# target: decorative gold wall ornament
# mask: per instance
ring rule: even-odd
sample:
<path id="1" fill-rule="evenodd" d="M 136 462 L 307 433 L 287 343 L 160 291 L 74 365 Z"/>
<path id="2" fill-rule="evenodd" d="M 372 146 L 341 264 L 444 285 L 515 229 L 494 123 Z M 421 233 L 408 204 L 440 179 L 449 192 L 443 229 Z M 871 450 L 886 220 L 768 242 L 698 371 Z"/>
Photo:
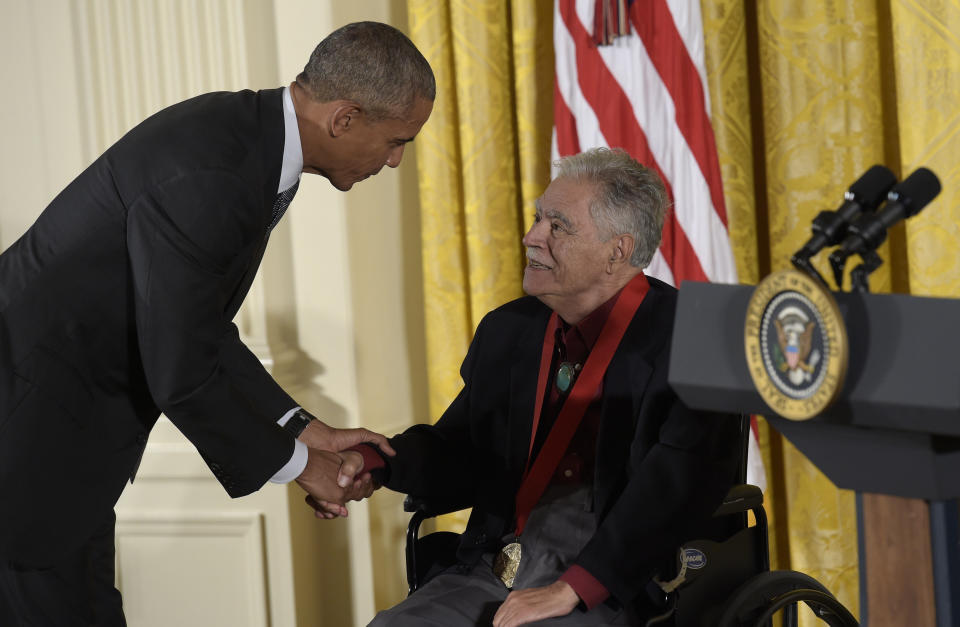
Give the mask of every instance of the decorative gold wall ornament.
<path id="1" fill-rule="evenodd" d="M 779 415 L 792 420 L 806 420 L 819 415 L 837 398 L 844 382 L 848 361 L 848 343 L 844 323 L 833 295 L 810 275 L 794 270 L 785 270 L 771 274 L 757 286 L 748 304 L 744 333 L 744 342 L 748 367 L 755 386 L 766 403 Z"/>

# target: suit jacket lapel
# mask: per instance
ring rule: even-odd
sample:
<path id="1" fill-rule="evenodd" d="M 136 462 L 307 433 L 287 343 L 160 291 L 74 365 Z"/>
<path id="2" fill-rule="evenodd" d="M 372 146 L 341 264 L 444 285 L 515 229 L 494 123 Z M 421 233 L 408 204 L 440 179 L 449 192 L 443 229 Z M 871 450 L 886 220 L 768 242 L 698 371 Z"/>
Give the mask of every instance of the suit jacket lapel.
<path id="1" fill-rule="evenodd" d="M 251 247 L 252 254 L 249 258 L 250 262 L 247 266 L 228 302 L 226 310 L 227 317 L 231 319 L 236 315 L 252 283 L 263 257 L 269 236 L 267 231 L 278 190 L 281 172 L 285 134 L 282 93 L 283 88 L 258 91 L 258 100 L 260 107 L 261 132 L 260 143 L 263 167 L 265 174 L 265 182 L 260 206 L 264 207 L 263 222 L 263 239 L 255 247 Z"/>
<path id="2" fill-rule="evenodd" d="M 510 384 L 510 405 L 509 412 L 510 440 L 508 458 L 512 474 L 519 481 L 526 465 L 531 435 L 544 333 L 551 311 L 544 306 L 542 311 L 532 321 L 522 342 L 518 343 L 511 357 Z"/>
<path id="3" fill-rule="evenodd" d="M 262 206 L 266 207 L 264 226 L 269 224 L 272 208 L 278 192 L 285 139 L 285 132 L 282 95 L 283 88 L 267 90 L 261 90 L 258 94 L 261 107 L 260 114 L 262 131 L 261 140 L 261 150 L 266 177 L 266 185 L 263 191 Z"/>

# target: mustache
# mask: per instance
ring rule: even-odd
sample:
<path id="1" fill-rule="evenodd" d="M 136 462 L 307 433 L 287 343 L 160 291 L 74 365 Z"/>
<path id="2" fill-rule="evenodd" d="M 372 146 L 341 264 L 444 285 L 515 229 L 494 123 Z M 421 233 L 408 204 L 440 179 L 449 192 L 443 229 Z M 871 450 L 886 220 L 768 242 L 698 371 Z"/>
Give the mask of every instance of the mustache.
<path id="1" fill-rule="evenodd" d="M 531 252 L 527 250 L 526 256 L 527 260 L 531 263 L 548 268 L 553 267 L 546 263 L 538 259 L 537 259 L 536 255 L 531 254 Z"/>

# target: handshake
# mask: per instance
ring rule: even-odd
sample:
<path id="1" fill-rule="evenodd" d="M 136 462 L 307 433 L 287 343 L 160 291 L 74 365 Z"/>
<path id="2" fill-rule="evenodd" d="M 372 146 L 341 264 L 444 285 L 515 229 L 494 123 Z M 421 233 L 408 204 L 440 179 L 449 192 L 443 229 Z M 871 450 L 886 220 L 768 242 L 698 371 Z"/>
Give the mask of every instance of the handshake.
<path id="1" fill-rule="evenodd" d="M 344 429 L 333 428 L 318 420 L 312 420 L 298 437 L 308 448 L 308 459 L 306 467 L 295 481 L 307 492 L 306 502 L 315 510 L 316 517 L 328 519 L 348 516 L 345 502 L 353 500 L 359 501 L 370 496 L 379 485 L 375 484 L 369 472 L 363 472 L 363 458 L 360 452 L 345 450 L 365 442 L 372 444 L 388 455 L 396 454 L 384 436 L 362 428 Z"/>

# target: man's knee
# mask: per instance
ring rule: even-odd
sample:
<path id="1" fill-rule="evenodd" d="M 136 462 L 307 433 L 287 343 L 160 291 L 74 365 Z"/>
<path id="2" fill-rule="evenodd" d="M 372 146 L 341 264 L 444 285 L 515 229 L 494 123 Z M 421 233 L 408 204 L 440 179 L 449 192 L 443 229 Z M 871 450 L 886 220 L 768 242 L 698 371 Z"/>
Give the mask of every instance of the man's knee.
<path id="1" fill-rule="evenodd" d="M 484 576 L 490 565 L 483 561 L 469 573 L 447 572 L 435 577 L 422 588 L 393 607 L 378 613 L 369 626 L 408 627 L 434 626 L 443 627 L 472 626 L 491 623 L 494 615 L 508 593 L 500 582 L 492 576 Z"/>

